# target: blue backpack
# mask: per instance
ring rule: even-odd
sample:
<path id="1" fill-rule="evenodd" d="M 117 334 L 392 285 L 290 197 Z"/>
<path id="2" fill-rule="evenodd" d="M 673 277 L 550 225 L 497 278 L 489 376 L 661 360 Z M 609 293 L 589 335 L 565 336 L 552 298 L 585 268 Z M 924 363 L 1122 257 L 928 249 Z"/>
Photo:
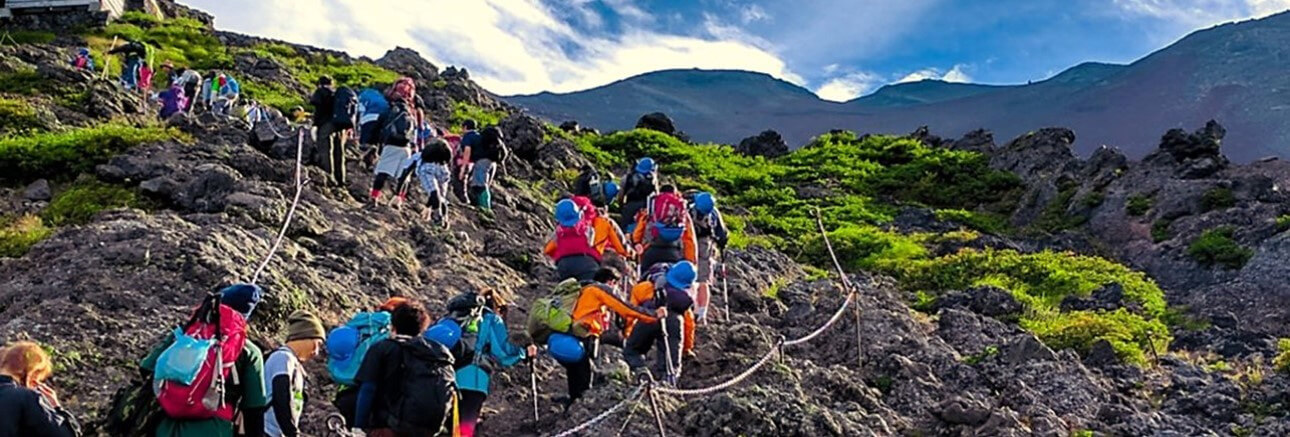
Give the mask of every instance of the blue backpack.
<path id="1" fill-rule="evenodd" d="M 327 335 L 326 344 L 328 355 L 328 371 L 334 381 L 343 385 L 355 385 L 354 379 L 368 350 L 373 345 L 389 337 L 391 315 L 386 312 L 361 312 L 352 317 L 345 325 L 334 329 Z"/>
<path id="2" fill-rule="evenodd" d="M 380 115 L 388 110 L 390 105 L 384 96 L 381 92 L 372 88 L 366 88 L 359 93 L 358 99 L 361 110 L 361 123 L 365 124 L 367 122 L 375 121 Z"/>

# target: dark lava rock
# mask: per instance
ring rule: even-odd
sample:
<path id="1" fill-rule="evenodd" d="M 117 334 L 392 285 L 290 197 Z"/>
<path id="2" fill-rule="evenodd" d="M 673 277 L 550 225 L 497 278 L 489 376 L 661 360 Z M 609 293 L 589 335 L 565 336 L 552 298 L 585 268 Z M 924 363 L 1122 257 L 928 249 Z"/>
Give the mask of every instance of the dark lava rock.
<path id="1" fill-rule="evenodd" d="M 784 155 L 789 153 L 789 147 L 778 132 L 771 130 L 766 130 L 755 136 L 745 138 L 735 147 L 736 151 L 742 154 L 753 156 L 763 156 L 768 158 L 772 158 Z"/>
<path id="2" fill-rule="evenodd" d="M 934 305 L 934 309 L 951 308 L 962 308 L 989 317 L 1002 318 L 1019 314 L 1023 306 L 1006 290 L 991 286 L 983 286 L 961 291 L 952 292 L 937 299 Z"/>
<path id="3" fill-rule="evenodd" d="M 655 112 L 641 116 L 635 126 L 638 129 L 646 129 L 653 130 L 675 136 L 677 132 L 676 126 L 671 118 L 665 114 L 660 112 Z"/>
<path id="4" fill-rule="evenodd" d="M 950 143 L 948 147 L 954 150 L 959 150 L 976 152 L 986 154 L 993 152 L 996 146 L 992 132 L 982 129 L 977 129 L 967 133 L 961 138 Z"/>
<path id="5" fill-rule="evenodd" d="M 383 57 L 376 61 L 377 65 L 410 77 L 419 82 L 432 82 L 440 78 L 438 68 L 425 59 L 416 51 L 408 48 L 398 47 L 387 52 Z"/>

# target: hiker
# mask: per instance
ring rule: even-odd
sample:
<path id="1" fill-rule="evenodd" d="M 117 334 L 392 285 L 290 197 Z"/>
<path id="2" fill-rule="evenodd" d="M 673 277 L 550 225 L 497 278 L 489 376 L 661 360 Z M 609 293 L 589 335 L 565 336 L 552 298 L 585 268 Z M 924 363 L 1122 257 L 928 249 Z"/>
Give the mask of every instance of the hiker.
<path id="1" fill-rule="evenodd" d="M 369 168 L 374 165 L 376 156 L 379 152 L 379 125 L 377 121 L 381 115 L 389 109 L 389 103 L 381 92 L 373 88 L 365 88 L 358 94 L 359 132 L 360 151 L 362 155 L 362 162 Z"/>
<path id="2" fill-rule="evenodd" d="M 287 317 L 287 335 L 285 344 L 270 353 L 265 361 L 264 380 L 270 405 L 269 410 L 265 412 L 264 423 L 264 437 L 295 437 L 300 435 L 298 426 L 307 402 L 305 390 L 307 375 L 303 364 L 319 355 L 325 336 L 324 328 L 320 319 L 313 314 L 306 311 L 297 311 Z"/>
<path id="3" fill-rule="evenodd" d="M 597 208 L 606 208 L 613 200 L 613 196 L 609 194 L 609 184 L 613 184 L 612 179 L 606 181 L 602 179 L 599 171 L 592 164 L 586 164 L 581 168 L 580 173 L 574 182 L 573 193 L 576 196 L 583 196 L 589 198 Z M 616 184 L 614 190 L 616 193 Z"/>
<path id="4" fill-rule="evenodd" d="M 202 85 L 203 81 L 201 74 L 195 69 L 180 69 L 177 74 L 177 78 L 175 83 L 181 85 L 187 98 L 186 106 L 184 108 L 185 111 L 191 111 L 194 103 L 198 98 L 198 88 Z"/>
<path id="5" fill-rule="evenodd" d="M 166 80 L 166 87 L 174 85 L 177 83 L 179 77 L 172 61 L 166 60 L 161 64 L 160 71 L 164 76 Z"/>
<path id="6" fill-rule="evenodd" d="M 360 312 L 351 317 L 344 325 L 336 328 L 329 332 L 326 339 L 326 345 L 328 357 L 327 367 L 329 375 L 333 381 L 341 387 L 332 402 L 347 424 L 354 424 L 359 390 L 355 379 L 362 363 L 371 346 L 387 338 L 391 330 L 390 324 L 391 314 L 394 310 L 408 302 L 405 297 L 392 297 L 370 312 Z"/>
<path id="7" fill-rule="evenodd" d="M 402 165 L 411 155 L 410 145 L 414 142 L 416 134 L 416 127 L 414 116 L 407 100 L 396 100 L 391 103 L 390 109 L 377 120 L 380 125 L 380 141 L 383 146 L 380 153 L 380 157 L 374 169 L 375 175 L 372 189 L 370 195 L 370 207 L 378 206 L 382 192 L 387 182 L 395 178 L 400 172 Z"/>
<path id="8" fill-rule="evenodd" d="M 477 294 L 472 292 L 464 293 L 451 299 L 448 304 L 449 314 L 425 332 L 426 337 L 444 344 L 435 333 L 445 331 L 436 327 L 449 323 L 455 324 L 457 340 L 448 339 L 448 342 L 457 343 L 449 347 L 455 359 L 455 375 L 460 396 L 457 413 L 460 420 L 458 428 L 459 434 L 464 437 L 473 437 L 483 406 L 489 394 L 491 374 L 502 368 L 508 368 L 523 360 L 533 358 L 537 352 L 537 347 L 531 344 L 523 348 L 510 342 L 509 335 L 504 319 L 508 309 L 506 302 L 495 290 L 485 289 Z"/>
<path id="9" fill-rule="evenodd" d="M 460 200 L 464 202 L 469 202 L 467 195 L 468 176 L 471 174 L 471 164 L 468 158 L 464 152 L 467 148 L 478 146 L 480 141 L 480 134 L 477 130 L 477 125 L 475 120 L 471 119 L 466 119 L 462 124 L 464 131 L 461 137 L 458 148 L 455 152 L 457 157 L 455 164 L 456 177 L 454 181 L 455 186 L 454 191 Z"/>
<path id="10" fill-rule="evenodd" d="M 161 105 L 159 116 L 162 120 L 168 119 L 175 114 L 182 112 L 188 105 L 188 99 L 182 87 L 178 84 L 174 84 L 160 94 L 159 98 Z"/>
<path id="11" fill-rule="evenodd" d="M 633 258 L 631 251 L 624 243 L 626 237 L 616 223 L 608 218 L 603 206 L 596 205 L 593 199 L 581 196 L 576 196 L 571 199 L 578 205 L 583 214 L 585 219 L 590 220 L 594 231 L 593 245 L 594 250 L 602 255 L 602 261 L 607 257 L 612 256 L 627 259 Z"/>
<path id="12" fill-rule="evenodd" d="M 595 250 L 595 230 L 591 218 L 586 216 L 583 211 L 572 198 L 558 201 L 555 207 L 556 231 L 544 248 L 544 253 L 554 261 L 556 268 L 556 280 L 560 281 L 574 277 L 580 281 L 591 281 L 602 262 L 602 253 Z"/>
<path id="13" fill-rule="evenodd" d="M 72 415 L 62 407 L 54 390 L 44 383 L 52 376 L 53 364 L 48 354 L 36 342 L 22 341 L 0 349 L 0 437 L 72 437 L 81 435 L 80 425 Z"/>
<path id="14" fill-rule="evenodd" d="M 720 212 L 717 208 L 714 196 L 707 192 L 699 192 L 693 196 L 689 213 L 696 240 L 697 271 L 696 317 L 701 320 L 706 316 L 707 307 L 710 300 L 712 283 L 716 267 L 716 261 L 719 253 L 724 253 L 729 239 L 729 231 Z"/>
<path id="15" fill-rule="evenodd" d="M 71 65 L 78 70 L 85 70 L 91 72 L 95 71 L 94 61 L 91 53 L 89 49 L 83 47 L 78 49 L 76 56 L 71 61 Z"/>
<path id="16" fill-rule="evenodd" d="M 421 160 L 422 152 L 430 142 L 441 138 L 441 132 L 426 119 L 423 111 L 418 110 L 418 115 L 422 120 L 416 132 L 416 139 L 412 147 L 413 154 L 399 165 L 401 169 L 396 177 L 395 188 L 397 195 L 394 206 L 399 209 L 406 200 L 411 181 Z"/>
<path id="17" fill-rule="evenodd" d="M 674 186 L 664 185 L 659 193 L 649 198 L 645 210 L 638 214 L 638 220 L 633 232 L 632 240 L 636 245 L 635 250 L 640 255 L 639 269 L 642 274 L 654 265 L 662 263 L 671 264 L 684 260 L 697 264 L 697 243 L 685 202 Z"/>
<path id="18" fill-rule="evenodd" d="M 650 197 L 658 192 L 657 178 L 657 166 L 652 158 L 646 157 L 638 160 L 631 173 L 624 178 L 624 182 L 619 194 L 620 215 L 619 220 L 620 227 L 630 233 L 634 232 L 637 222 L 637 217 L 640 210 L 644 209 Z"/>
<path id="19" fill-rule="evenodd" d="M 154 73 L 151 67 L 148 63 L 144 62 L 139 66 L 138 81 L 138 88 L 144 92 L 145 96 L 149 96 L 152 89 L 152 84 Z"/>
<path id="20" fill-rule="evenodd" d="M 471 204 L 479 207 L 487 211 L 491 211 L 491 185 L 495 176 L 497 166 L 505 160 L 509 152 L 503 140 L 504 135 L 500 129 L 495 126 L 490 126 L 480 133 L 478 145 L 463 147 L 463 158 L 466 162 L 470 162 L 471 170 L 469 179 L 467 183 L 467 196 Z"/>
<path id="21" fill-rule="evenodd" d="M 215 99 L 213 106 L 214 111 L 218 114 L 225 115 L 230 115 L 231 108 L 235 105 L 240 95 L 240 83 L 233 77 L 225 73 L 221 73 L 218 77 L 218 86 Z"/>
<path id="22" fill-rule="evenodd" d="M 419 153 L 419 160 L 416 165 L 416 175 L 427 195 L 427 204 L 423 214 L 423 220 L 430 221 L 438 226 L 447 227 L 447 210 L 450 173 L 449 166 L 452 160 L 451 147 L 445 139 L 437 138 L 428 143 L 425 149 Z"/>
<path id="23" fill-rule="evenodd" d="M 366 355 L 356 377 L 359 390 L 354 426 L 368 431 L 368 436 L 432 436 L 441 432 L 447 423 L 454 397 L 455 380 L 452 355 L 446 347 L 426 339 L 421 334 L 431 325 L 424 308 L 419 303 L 409 302 L 394 309 L 391 319 L 394 335 L 371 346 Z"/>
<path id="24" fill-rule="evenodd" d="M 635 375 L 639 377 L 649 374 L 644 357 L 656 343 L 659 347 L 658 368 L 666 370 L 664 382 L 674 385 L 681 372 L 683 351 L 692 350 L 694 326 L 691 310 L 694 303 L 690 293 L 696 278 L 695 266 L 686 260 L 670 266 L 665 273 L 642 282 L 633 288 L 633 301 L 648 309 L 656 309 L 663 313 L 656 322 L 638 321 L 632 326 L 623 349 L 623 356 Z"/>
<path id="25" fill-rule="evenodd" d="M 609 318 L 613 313 L 625 319 L 651 323 L 658 321 L 652 313 L 629 304 L 614 295 L 613 290 L 618 286 L 619 274 L 612 269 L 601 268 L 596 271 L 592 281 L 583 285 L 574 279 L 567 279 L 556 285 L 551 295 L 534 303 L 529 312 L 528 332 L 535 342 L 547 344 L 551 355 L 567 370 L 568 398 L 561 400 L 566 409 L 579 399 L 592 385 L 594 372 L 592 363 L 598 352 L 599 339 L 612 325 Z"/>
<path id="26" fill-rule="evenodd" d="M 343 130 L 337 129 L 333 126 L 335 103 L 335 93 L 332 79 L 327 76 L 321 76 L 317 81 L 317 87 L 309 102 L 314 108 L 313 118 L 315 129 L 315 159 L 330 176 L 330 183 L 334 186 L 345 187 L 344 166 L 335 165 L 339 162 L 343 163 L 344 143 Z"/>
<path id="27" fill-rule="evenodd" d="M 129 90 L 135 89 L 138 85 L 139 71 L 144 59 L 147 55 L 147 48 L 142 42 L 135 40 L 129 40 L 124 44 L 114 48 L 107 53 L 109 55 L 116 54 L 120 54 L 124 57 L 120 79 L 125 88 Z"/>
<path id="28" fill-rule="evenodd" d="M 259 286 L 248 284 L 237 284 L 225 288 L 216 294 L 218 301 L 204 301 L 187 324 L 178 329 L 180 335 L 171 335 L 141 362 L 140 367 L 152 375 L 159 390 L 158 401 L 165 413 L 156 430 L 156 437 L 232 437 L 235 433 L 234 418 L 241 417 L 241 431 L 237 435 L 258 436 L 264 433 L 264 413 L 269 405 L 264 377 L 264 361 L 261 349 L 246 338 L 246 321 L 262 299 L 263 291 Z M 192 344 L 192 332 L 205 332 L 208 338 L 217 326 L 222 338 L 220 358 L 233 366 L 224 368 L 223 373 L 217 373 L 212 362 L 203 363 L 191 387 L 169 379 L 162 371 L 174 367 L 168 363 L 171 348 Z M 224 395 L 212 412 L 203 401 L 194 405 L 191 399 L 216 393 L 218 382 L 223 382 Z M 218 318 L 218 324 L 212 321 L 213 316 Z"/>

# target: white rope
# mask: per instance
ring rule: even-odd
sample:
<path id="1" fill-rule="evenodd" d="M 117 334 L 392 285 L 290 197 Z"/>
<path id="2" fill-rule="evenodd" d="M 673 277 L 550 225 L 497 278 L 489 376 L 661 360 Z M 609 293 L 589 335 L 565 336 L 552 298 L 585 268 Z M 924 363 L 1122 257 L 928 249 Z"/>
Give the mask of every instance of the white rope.
<path id="1" fill-rule="evenodd" d="M 656 387 L 652 390 L 662 393 L 677 395 L 702 395 L 726 389 L 743 381 L 749 377 L 768 362 L 780 350 L 776 347 L 767 352 L 759 361 L 742 373 L 723 383 L 706 388 L 696 389 L 679 389 L 664 387 Z"/>
<path id="2" fill-rule="evenodd" d="M 625 405 L 639 397 L 645 385 L 643 384 L 638 386 L 621 401 L 593 418 L 569 430 L 550 436 L 551 437 L 566 437 L 577 433 L 587 429 L 605 420 L 624 407 Z"/>
<path id="3" fill-rule="evenodd" d="M 283 240 L 293 219 L 303 192 L 303 186 L 309 182 L 303 176 L 302 159 L 303 151 L 304 129 L 299 130 L 295 172 L 295 181 L 296 189 L 293 200 L 283 224 L 273 244 L 261 263 L 252 276 L 250 284 L 258 284 L 262 274 L 280 247 Z"/>
<path id="4" fill-rule="evenodd" d="M 825 324 L 806 336 L 798 339 L 784 341 L 782 345 L 789 346 L 797 345 L 808 342 L 821 335 L 840 319 L 846 309 L 851 305 L 855 295 L 854 293 L 850 293 L 843 304 Z"/>

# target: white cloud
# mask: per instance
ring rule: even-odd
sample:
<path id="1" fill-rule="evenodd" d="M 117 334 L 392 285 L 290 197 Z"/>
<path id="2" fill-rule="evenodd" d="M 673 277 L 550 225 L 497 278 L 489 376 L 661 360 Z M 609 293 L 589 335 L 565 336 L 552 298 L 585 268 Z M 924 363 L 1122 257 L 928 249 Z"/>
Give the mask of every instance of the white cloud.
<path id="1" fill-rule="evenodd" d="M 764 21 L 769 21 L 771 17 L 762 7 L 756 4 L 749 4 L 741 9 L 740 12 L 741 21 L 745 24 Z"/>
<path id="2" fill-rule="evenodd" d="M 625 22 L 621 33 L 614 35 L 578 30 L 559 18 L 556 12 L 538 0 L 367 0 L 361 3 L 342 0 L 184 0 L 189 4 L 215 14 L 218 28 L 294 42 L 345 50 L 355 55 L 379 57 L 395 46 L 412 47 L 438 66 L 455 65 L 467 67 L 475 80 L 491 91 L 501 94 L 531 93 L 544 90 L 567 92 L 598 86 L 633 75 L 667 68 L 741 69 L 766 73 L 796 83 L 804 82 L 765 42 L 712 19 L 694 35 L 677 35 L 651 31 Z M 601 0 L 616 13 L 637 22 L 655 19 L 630 0 Z M 586 5 L 575 0 L 570 5 Z"/>
<path id="3" fill-rule="evenodd" d="M 825 100 L 840 102 L 848 101 L 861 96 L 885 82 L 881 76 L 873 73 L 860 71 L 829 79 L 815 90 L 816 95 Z"/>
<path id="4" fill-rule="evenodd" d="M 1290 0 L 1114 0 L 1114 4 L 1130 17 L 1145 16 L 1184 23 L 1195 26 L 1208 25 L 1221 22 L 1253 18 L 1261 18 L 1290 9 Z"/>
<path id="5" fill-rule="evenodd" d="M 926 68 L 909 73 L 895 82 L 902 83 L 915 82 L 925 80 L 941 80 L 947 82 L 967 83 L 972 81 L 972 77 L 965 71 L 970 67 L 963 64 L 956 64 L 948 72 L 937 68 Z"/>

